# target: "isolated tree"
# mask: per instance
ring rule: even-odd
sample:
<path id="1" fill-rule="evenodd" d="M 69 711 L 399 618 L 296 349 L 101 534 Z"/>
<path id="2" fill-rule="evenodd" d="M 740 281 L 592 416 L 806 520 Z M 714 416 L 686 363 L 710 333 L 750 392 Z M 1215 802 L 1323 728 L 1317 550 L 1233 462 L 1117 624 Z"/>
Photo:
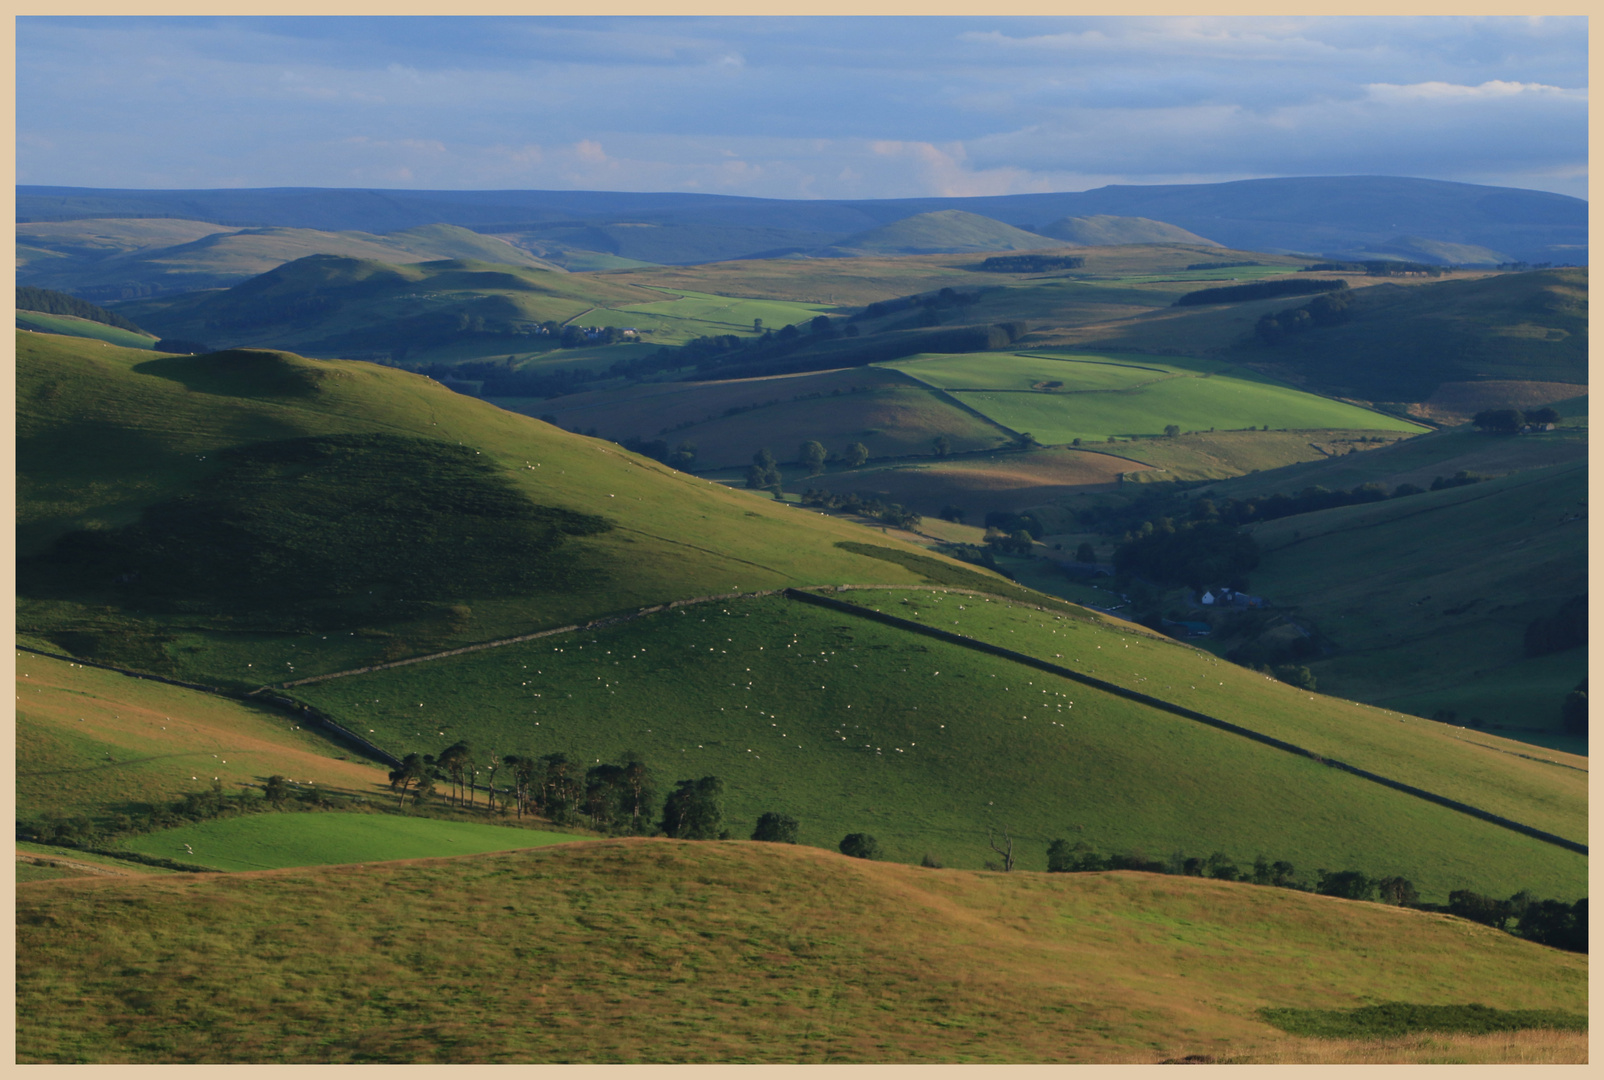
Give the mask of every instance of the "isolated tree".
<path id="1" fill-rule="evenodd" d="M 1165 437 L 1173 438 L 1178 436 L 1181 430 L 1179 426 L 1173 423 L 1165 425 L 1163 432 Z"/>
<path id="2" fill-rule="evenodd" d="M 661 829 L 670 838 L 702 840 L 718 839 L 723 830 L 722 815 L 723 782 L 714 776 L 707 776 L 697 780 L 680 780 L 665 801 Z"/>
<path id="3" fill-rule="evenodd" d="M 798 823 L 796 819 L 789 816 L 773 812 L 766 812 L 761 815 L 751 836 L 751 840 L 793 844 L 797 843 Z"/>
<path id="4" fill-rule="evenodd" d="M 951 445 L 949 438 L 944 435 L 933 437 L 932 443 L 936 456 L 941 457 L 945 457 L 950 453 Z"/>
<path id="5" fill-rule="evenodd" d="M 848 447 L 845 456 L 845 464 L 850 468 L 859 468 L 869 460 L 869 449 L 861 442 L 855 442 Z"/>
<path id="6" fill-rule="evenodd" d="M 756 490 L 768 490 L 778 495 L 782 479 L 776 460 L 770 450 L 766 447 L 753 454 L 753 466 L 748 469 L 745 480 L 746 488 Z"/>
<path id="7" fill-rule="evenodd" d="M 753 322 L 753 333 L 761 333 L 763 329 L 763 322 L 761 318 L 755 318 Z"/>
<path id="8" fill-rule="evenodd" d="M 816 440 L 809 440 L 802 443 L 799 448 L 799 460 L 807 467 L 809 476 L 818 475 L 824 471 L 825 464 L 828 458 L 828 452 L 822 444 Z"/>
<path id="9" fill-rule="evenodd" d="M 988 843 L 993 850 L 1003 857 L 1002 870 L 1007 873 L 1013 869 L 1014 863 L 1013 842 L 1008 830 L 1003 829 L 1004 846 L 998 846 L 994 834 L 988 829 Z"/>
<path id="10" fill-rule="evenodd" d="M 876 838 L 869 834 L 863 833 L 854 833 L 846 835 L 840 842 L 839 849 L 843 854 L 851 857 L 869 860 L 874 860 L 880 858 L 880 850 Z"/>
<path id="11" fill-rule="evenodd" d="M 1068 841 L 1062 838 L 1056 838 L 1050 842 L 1047 852 L 1047 870 L 1052 873 L 1068 872 L 1073 868 L 1075 851 Z"/>
<path id="12" fill-rule="evenodd" d="M 815 334 L 819 334 L 826 333 L 831 328 L 831 321 L 829 317 L 821 314 L 812 319 L 810 323 L 810 331 Z"/>
<path id="13" fill-rule="evenodd" d="M 1549 407 L 1544 407 L 1525 414 L 1526 421 L 1535 424 L 1543 424 L 1558 423 L 1561 418 L 1557 411 Z"/>

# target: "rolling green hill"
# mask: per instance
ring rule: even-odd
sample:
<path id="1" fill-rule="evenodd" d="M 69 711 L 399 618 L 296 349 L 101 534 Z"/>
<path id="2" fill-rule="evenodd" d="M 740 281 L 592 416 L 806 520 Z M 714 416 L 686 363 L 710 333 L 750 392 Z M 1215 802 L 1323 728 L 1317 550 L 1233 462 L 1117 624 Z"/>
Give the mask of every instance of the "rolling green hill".
<path id="1" fill-rule="evenodd" d="M 1142 217 L 1122 217 L 1110 215 L 1096 215 L 1084 217 L 1065 217 L 1042 227 L 1041 234 L 1079 245 L 1102 246 L 1133 244 L 1187 244 L 1220 246 L 1205 238 L 1176 226 Z"/>
<path id="2" fill-rule="evenodd" d="M 835 541 L 867 535 L 862 528 L 689 477 L 653 462 L 457 394 L 422 376 L 362 363 L 314 360 L 258 349 L 192 357 L 162 357 L 94 342 L 18 333 L 18 538 L 22 555 L 20 632 L 72 653 L 194 679 L 254 686 L 293 666 L 303 674 L 538 629 L 691 596 L 813 583 L 917 581 L 921 574 L 834 547 Z M 416 517 L 385 503 L 380 485 L 369 498 L 340 505 L 336 485 L 408 462 L 428 463 L 407 482 L 439 486 L 438 466 L 463 480 L 449 498 L 473 503 L 485 544 L 512 542 L 521 530 L 551 527 L 545 562 L 519 566 L 486 556 L 481 569 L 453 582 L 451 562 L 435 565 L 418 554 L 462 528 L 443 507 Z M 239 552 L 303 599 L 272 601 L 258 611 L 218 583 L 203 586 L 216 603 L 201 606 L 183 590 L 205 585 L 183 553 L 201 556 L 223 534 L 250 539 Z M 305 515 L 291 488 L 273 479 L 298 475 L 318 484 L 339 524 Z M 370 553 L 357 568 L 337 561 L 360 548 Z"/>
<path id="3" fill-rule="evenodd" d="M 204 293 L 131 308 L 165 336 L 203 342 L 214 347 L 259 346 L 302 350 L 312 355 L 366 358 L 420 364 L 507 357 L 516 371 L 523 362 L 555 352 L 567 325 L 629 327 L 656 344 L 673 344 L 696 336 L 754 332 L 754 319 L 775 327 L 812 318 L 823 308 L 786 301 L 756 301 L 638 286 L 609 275 L 585 275 L 460 259 L 409 263 L 316 254 L 287 263 L 220 293 Z"/>
<path id="4" fill-rule="evenodd" d="M 1337 396 L 1383 402 L 1427 403 L 1445 384 L 1502 380 L 1568 384 L 1572 389 L 1556 390 L 1553 401 L 1583 392 L 1587 381 L 1587 272 L 1585 268 L 1500 275 L 1481 280 L 1437 282 L 1418 286 L 1374 285 L 1354 292 L 1350 318 L 1345 324 L 1289 335 L 1278 345 L 1242 344 L 1231 355 L 1294 383 Z"/>
<path id="5" fill-rule="evenodd" d="M 1037 250 L 1063 246 L 1051 238 L 1022 230 L 987 217 L 960 210 L 941 210 L 916 215 L 844 238 L 812 254 L 839 257 Z"/>
<path id="6" fill-rule="evenodd" d="M 1433 1035 L 1380 1041 L 1333 1041 L 1286 1035 L 1259 1016 L 1262 1008 L 1346 1009 L 1382 1000 L 1586 1013 L 1586 960 L 1449 917 L 1225 882 L 1135 874 L 993 874 L 879 864 L 781 844 L 616 841 L 466 858 L 196 877 L 25 883 L 17 889 L 17 1059 L 22 1062 L 932 1062 L 1143 1062 L 1200 1058 L 1234 1061 L 1585 1061 L 1585 1033 L 1521 1032 L 1500 1038 Z"/>

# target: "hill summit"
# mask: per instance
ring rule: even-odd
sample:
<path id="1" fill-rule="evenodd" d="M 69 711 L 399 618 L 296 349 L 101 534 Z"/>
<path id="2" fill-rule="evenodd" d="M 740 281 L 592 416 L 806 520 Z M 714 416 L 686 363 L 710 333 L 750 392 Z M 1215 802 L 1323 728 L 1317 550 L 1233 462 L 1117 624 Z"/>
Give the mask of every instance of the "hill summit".
<path id="1" fill-rule="evenodd" d="M 910 255 L 994 251 L 1033 250 L 1062 246 L 1054 240 L 981 215 L 959 210 L 939 210 L 915 215 L 847 237 L 813 254 L 829 257 L 847 257 L 869 255 Z"/>
<path id="2" fill-rule="evenodd" d="M 1218 243 L 1177 226 L 1143 217 L 1107 215 L 1095 215 L 1082 217 L 1069 216 L 1041 228 L 1042 235 L 1085 246 L 1110 246 L 1140 244 L 1191 244 L 1218 247 Z"/>

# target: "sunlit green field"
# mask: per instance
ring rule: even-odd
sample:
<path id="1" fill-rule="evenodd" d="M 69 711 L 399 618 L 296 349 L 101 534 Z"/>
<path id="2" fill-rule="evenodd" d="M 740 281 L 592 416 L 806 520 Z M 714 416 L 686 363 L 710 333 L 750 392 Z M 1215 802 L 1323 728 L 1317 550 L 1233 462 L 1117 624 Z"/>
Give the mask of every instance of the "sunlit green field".
<path id="1" fill-rule="evenodd" d="M 1428 430 L 1420 425 L 1267 381 L 1246 371 L 1206 362 L 1104 354 L 984 353 L 955 356 L 924 356 L 886 364 L 951 394 L 957 400 L 1014 431 L 1029 432 L 1040 442 L 1056 444 L 1081 439 L 1159 435 L 1172 423 L 1184 431 L 1246 428 L 1379 430 L 1417 432 Z"/>

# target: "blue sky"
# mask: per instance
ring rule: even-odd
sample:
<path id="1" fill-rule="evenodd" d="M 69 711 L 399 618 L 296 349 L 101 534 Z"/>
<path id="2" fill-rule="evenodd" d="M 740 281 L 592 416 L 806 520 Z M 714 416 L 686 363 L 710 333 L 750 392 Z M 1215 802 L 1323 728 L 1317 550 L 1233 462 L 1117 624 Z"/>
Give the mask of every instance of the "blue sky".
<path id="1" fill-rule="evenodd" d="M 308 186 L 467 189 L 503 188 L 698 191 L 783 198 L 872 198 L 1084 190 L 1112 183 L 1189 183 L 1287 175 L 1393 174 L 1587 194 L 1587 25 L 1585 19 L 1367 18 L 242 18 L 24 17 L 16 20 L 19 183 L 144 188 Z"/>

